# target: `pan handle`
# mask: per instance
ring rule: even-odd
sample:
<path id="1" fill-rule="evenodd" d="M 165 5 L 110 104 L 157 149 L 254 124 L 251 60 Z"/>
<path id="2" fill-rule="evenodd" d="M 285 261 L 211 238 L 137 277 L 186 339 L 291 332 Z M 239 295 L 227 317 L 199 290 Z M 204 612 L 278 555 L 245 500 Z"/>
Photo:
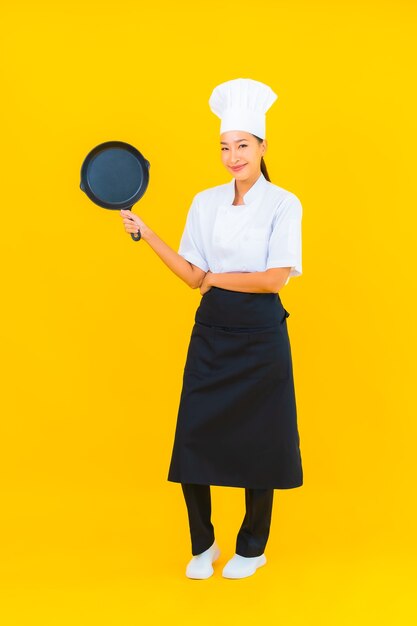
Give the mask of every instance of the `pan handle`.
<path id="1" fill-rule="evenodd" d="M 142 238 L 141 237 L 140 229 L 138 229 L 138 233 L 131 233 L 131 236 L 134 241 L 138 241 Z M 146 159 L 144 159 L 145 163 L 149 171 L 150 166 L 150 162 Z"/>
<path id="2" fill-rule="evenodd" d="M 140 228 L 139 230 L 138 228 L 138 233 L 129 233 L 131 234 L 131 238 L 135 241 L 139 241 L 141 238 Z M 127 209 L 125 210 L 131 210 L 133 205 Z M 131 221 L 135 221 L 133 219 L 129 218 Z"/>

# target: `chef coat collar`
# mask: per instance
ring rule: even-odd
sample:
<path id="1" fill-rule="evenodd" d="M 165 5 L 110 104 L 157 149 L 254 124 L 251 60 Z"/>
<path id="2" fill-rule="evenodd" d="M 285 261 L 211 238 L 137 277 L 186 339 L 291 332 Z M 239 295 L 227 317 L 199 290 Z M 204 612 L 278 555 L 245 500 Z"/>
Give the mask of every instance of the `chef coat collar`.
<path id="1" fill-rule="evenodd" d="M 243 201 L 245 205 L 251 204 L 254 201 L 261 197 L 267 186 L 268 182 L 262 172 L 258 178 L 248 191 L 243 195 Z M 235 196 L 235 177 L 227 185 L 226 189 L 227 195 L 227 202 L 231 205 L 233 204 Z"/>

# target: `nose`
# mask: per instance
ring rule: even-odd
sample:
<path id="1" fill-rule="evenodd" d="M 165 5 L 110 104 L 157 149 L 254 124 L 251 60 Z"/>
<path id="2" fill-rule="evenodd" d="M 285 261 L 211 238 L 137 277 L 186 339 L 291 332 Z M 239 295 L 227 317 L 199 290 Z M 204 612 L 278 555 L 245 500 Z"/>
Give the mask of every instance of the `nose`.
<path id="1" fill-rule="evenodd" d="M 230 154 L 230 160 L 233 165 L 239 161 L 239 158 L 237 150 L 234 148 L 232 148 Z"/>

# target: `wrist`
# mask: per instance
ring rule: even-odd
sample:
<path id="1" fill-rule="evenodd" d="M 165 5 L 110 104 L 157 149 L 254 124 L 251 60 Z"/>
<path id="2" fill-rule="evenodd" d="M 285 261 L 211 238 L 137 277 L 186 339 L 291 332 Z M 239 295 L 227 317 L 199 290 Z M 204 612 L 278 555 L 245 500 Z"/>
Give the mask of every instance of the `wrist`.
<path id="1" fill-rule="evenodd" d="M 211 272 L 208 275 L 208 285 L 212 287 L 212 286 L 216 286 L 214 284 L 216 274 L 215 274 Z"/>
<path id="2" fill-rule="evenodd" d="M 141 234 L 141 238 L 145 241 L 148 242 L 154 233 L 153 232 L 150 228 L 146 227 L 147 228 L 141 228 L 140 230 Z"/>

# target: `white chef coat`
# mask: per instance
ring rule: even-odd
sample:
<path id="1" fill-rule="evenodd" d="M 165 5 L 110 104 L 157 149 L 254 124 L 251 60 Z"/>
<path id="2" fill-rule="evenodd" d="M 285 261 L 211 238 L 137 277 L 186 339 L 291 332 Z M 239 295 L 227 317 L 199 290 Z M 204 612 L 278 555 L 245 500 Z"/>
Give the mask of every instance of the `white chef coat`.
<path id="1" fill-rule="evenodd" d="M 188 212 L 178 251 L 180 255 L 203 270 L 215 273 L 238 272 L 254 272 L 276 267 L 292 267 L 286 285 L 292 276 L 299 276 L 302 272 L 302 236 L 301 232 L 302 206 L 296 195 L 268 181 L 262 173 L 257 180 L 243 197 L 243 205 L 234 206 L 235 190 L 235 177 L 228 183 L 209 188 L 197 193 L 194 197 Z"/>

